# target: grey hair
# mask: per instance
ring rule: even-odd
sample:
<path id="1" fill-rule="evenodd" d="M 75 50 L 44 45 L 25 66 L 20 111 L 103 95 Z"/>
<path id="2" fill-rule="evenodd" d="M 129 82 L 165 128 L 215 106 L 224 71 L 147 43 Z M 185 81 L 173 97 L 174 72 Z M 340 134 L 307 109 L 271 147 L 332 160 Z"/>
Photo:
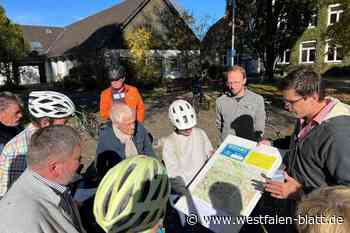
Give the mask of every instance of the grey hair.
<path id="1" fill-rule="evenodd" d="M 113 123 L 119 123 L 121 122 L 123 117 L 127 116 L 133 116 L 135 113 L 135 111 L 126 104 L 122 102 L 120 103 L 115 103 L 112 105 L 110 117 Z"/>
<path id="2" fill-rule="evenodd" d="M 29 146 L 27 160 L 28 167 L 36 166 L 49 159 L 49 158 L 53 158 L 59 160 L 65 159 L 69 157 L 73 152 L 74 148 L 81 143 L 81 139 L 77 131 L 70 126 L 62 125 L 52 125 L 47 127 L 42 128 L 35 132 L 31 139 Z"/>
<path id="3" fill-rule="evenodd" d="M 0 92 L 0 110 L 1 112 L 6 110 L 9 106 L 9 105 L 14 103 L 20 105 L 18 106 L 22 107 L 22 103 L 18 96 L 10 92 L 6 92 L 6 91 L 4 92 Z"/>

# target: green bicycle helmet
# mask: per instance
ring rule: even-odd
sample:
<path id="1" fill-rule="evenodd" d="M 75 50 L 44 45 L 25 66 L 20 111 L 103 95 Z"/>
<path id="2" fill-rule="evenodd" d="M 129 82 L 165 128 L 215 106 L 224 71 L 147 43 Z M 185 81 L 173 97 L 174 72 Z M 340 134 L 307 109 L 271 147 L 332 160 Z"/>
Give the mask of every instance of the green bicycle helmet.
<path id="1" fill-rule="evenodd" d="M 94 202 L 94 215 L 98 224 L 108 233 L 129 232 L 138 232 L 151 229 L 164 216 L 166 205 L 170 192 L 170 185 L 166 171 L 163 165 L 157 159 L 142 155 L 137 155 L 124 160 L 109 170 L 102 180 L 97 190 Z"/>

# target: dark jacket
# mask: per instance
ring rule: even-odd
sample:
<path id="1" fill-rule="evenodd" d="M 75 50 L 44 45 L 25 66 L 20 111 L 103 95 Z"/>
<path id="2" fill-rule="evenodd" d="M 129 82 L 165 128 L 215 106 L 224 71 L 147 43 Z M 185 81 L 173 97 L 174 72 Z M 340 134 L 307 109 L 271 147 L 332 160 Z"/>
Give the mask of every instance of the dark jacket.
<path id="1" fill-rule="evenodd" d="M 120 159 L 125 159 L 125 145 L 121 143 L 121 142 L 115 135 L 112 127 L 112 123 L 108 122 L 106 126 L 100 130 L 100 135 L 97 147 L 97 157 L 102 156 L 108 154 L 114 154 L 120 157 Z M 144 127 L 142 123 L 137 122 L 133 139 L 132 139 L 134 143 L 139 154 L 142 154 L 150 156 L 155 156 L 155 155 L 150 138 L 148 132 Z"/>
<path id="2" fill-rule="evenodd" d="M 349 154 L 350 148 L 350 108 L 348 105 L 338 102 L 332 109 L 321 124 L 316 126 L 303 138 L 298 140 L 297 136 L 300 131 L 299 120 L 296 126 L 295 131 L 291 139 L 290 151 L 285 155 L 284 160 L 288 174 L 302 184 L 302 191 L 305 195 L 314 190 L 323 186 L 329 186 L 341 184 L 346 185 L 350 185 L 350 158 Z M 275 199 L 270 197 L 270 194 L 265 194 L 260 202 L 259 210 L 261 215 L 295 217 L 296 201 L 289 199 Z M 297 232 L 293 224 L 268 225 L 267 232 L 285 232 L 283 233 Z"/>
<path id="3" fill-rule="evenodd" d="M 302 184 L 304 193 L 308 193 L 322 186 L 341 185 L 350 185 L 350 158 L 349 154 L 350 148 L 350 115 L 341 115 L 329 119 L 312 129 L 305 137 L 299 140 L 297 138 L 297 133 L 292 137 L 291 150 L 286 159 L 287 173 Z M 296 132 L 299 132 L 300 125 L 298 124 L 296 128 Z"/>

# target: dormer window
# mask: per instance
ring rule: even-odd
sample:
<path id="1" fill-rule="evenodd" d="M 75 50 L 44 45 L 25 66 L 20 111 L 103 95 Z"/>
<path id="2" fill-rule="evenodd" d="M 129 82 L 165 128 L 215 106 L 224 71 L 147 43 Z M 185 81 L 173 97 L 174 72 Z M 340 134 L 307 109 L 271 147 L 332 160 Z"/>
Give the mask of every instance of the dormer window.
<path id="1" fill-rule="evenodd" d="M 40 42 L 36 41 L 32 41 L 31 43 L 30 41 L 31 50 L 38 50 L 42 49 L 42 44 Z"/>
<path id="2" fill-rule="evenodd" d="M 338 22 L 341 17 L 341 16 L 343 13 L 343 9 L 341 5 L 342 4 L 333 4 L 328 6 L 328 25 L 332 25 Z"/>

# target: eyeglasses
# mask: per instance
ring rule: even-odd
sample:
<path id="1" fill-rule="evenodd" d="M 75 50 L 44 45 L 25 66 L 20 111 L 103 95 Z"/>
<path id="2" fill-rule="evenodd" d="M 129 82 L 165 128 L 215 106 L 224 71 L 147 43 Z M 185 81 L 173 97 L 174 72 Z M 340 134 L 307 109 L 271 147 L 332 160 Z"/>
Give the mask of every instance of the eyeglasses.
<path id="1" fill-rule="evenodd" d="M 295 100 L 288 100 L 284 99 L 283 101 L 286 106 L 292 106 L 301 100 L 305 98 L 301 97 Z"/>

